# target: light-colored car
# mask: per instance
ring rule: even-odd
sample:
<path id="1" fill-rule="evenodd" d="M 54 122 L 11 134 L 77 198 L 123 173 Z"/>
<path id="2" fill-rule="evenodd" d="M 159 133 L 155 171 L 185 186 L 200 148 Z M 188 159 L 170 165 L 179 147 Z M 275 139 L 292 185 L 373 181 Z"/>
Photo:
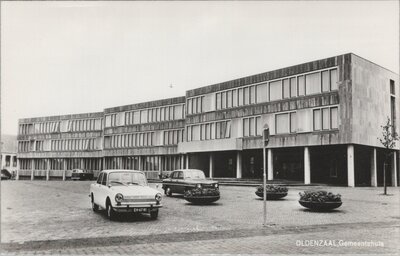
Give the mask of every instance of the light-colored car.
<path id="1" fill-rule="evenodd" d="M 144 173 L 140 171 L 128 170 L 103 170 L 99 175 L 96 183 L 90 185 L 90 197 L 93 211 L 97 211 L 101 208 L 106 209 L 107 217 L 111 220 L 115 218 L 117 212 L 149 213 L 152 219 L 156 219 L 158 216 L 159 208 L 162 207 L 161 202 L 162 197 L 158 190 L 149 187 Z"/>

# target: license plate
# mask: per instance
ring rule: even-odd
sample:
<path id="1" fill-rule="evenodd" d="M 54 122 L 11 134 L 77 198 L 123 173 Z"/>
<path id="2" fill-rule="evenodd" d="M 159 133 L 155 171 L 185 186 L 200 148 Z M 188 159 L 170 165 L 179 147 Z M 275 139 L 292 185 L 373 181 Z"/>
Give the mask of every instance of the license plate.
<path id="1" fill-rule="evenodd" d="M 147 212 L 147 208 L 134 208 L 134 212 Z"/>

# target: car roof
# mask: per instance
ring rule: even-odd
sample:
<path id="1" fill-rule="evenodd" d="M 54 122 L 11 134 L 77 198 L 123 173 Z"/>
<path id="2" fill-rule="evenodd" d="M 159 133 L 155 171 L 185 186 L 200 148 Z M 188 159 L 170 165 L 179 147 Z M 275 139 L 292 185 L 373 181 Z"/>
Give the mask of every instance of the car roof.
<path id="1" fill-rule="evenodd" d="M 176 170 L 173 171 L 181 171 L 185 172 L 192 171 L 199 171 L 204 172 L 202 170 L 196 169 L 180 169 Z"/>
<path id="2" fill-rule="evenodd" d="M 109 170 L 105 170 L 101 171 L 104 173 L 119 172 L 132 172 L 139 173 L 143 173 L 142 171 L 134 170 L 118 169 L 110 169 Z"/>

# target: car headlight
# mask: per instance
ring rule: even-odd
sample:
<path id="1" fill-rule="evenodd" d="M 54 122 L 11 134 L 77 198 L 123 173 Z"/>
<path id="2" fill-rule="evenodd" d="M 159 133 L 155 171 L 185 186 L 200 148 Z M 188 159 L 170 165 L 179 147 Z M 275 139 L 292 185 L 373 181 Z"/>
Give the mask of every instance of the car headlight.
<path id="1" fill-rule="evenodd" d="M 215 188 L 218 188 L 219 186 L 218 182 L 217 184 L 216 182 L 214 185 Z"/>
<path id="2" fill-rule="evenodd" d="M 197 184 L 196 187 L 197 188 L 201 189 L 200 188 L 202 187 L 201 184 Z"/>
<path id="3" fill-rule="evenodd" d="M 116 193 L 115 200 L 117 203 L 121 203 L 123 199 L 123 195 L 120 193 L 118 193 L 117 195 Z"/>
<path id="4" fill-rule="evenodd" d="M 162 199 L 162 197 L 161 193 L 157 193 L 155 196 L 155 200 L 159 203 Z"/>

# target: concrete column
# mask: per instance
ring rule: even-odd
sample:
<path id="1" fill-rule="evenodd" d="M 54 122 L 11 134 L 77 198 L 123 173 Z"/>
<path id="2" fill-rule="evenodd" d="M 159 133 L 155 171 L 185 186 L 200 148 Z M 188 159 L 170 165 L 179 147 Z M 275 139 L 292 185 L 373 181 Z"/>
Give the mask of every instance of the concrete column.
<path id="1" fill-rule="evenodd" d="M 35 159 L 31 159 L 31 180 L 34 180 L 34 175 L 35 163 Z"/>
<path id="2" fill-rule="evenodd" d="M 267 154 L 268 175 L 267 174 L 268 180 L 272 180 L 274 179 L 273 176 L 273 153 L 272 149 L 268 149 Z"/>
<path id="3" fill-rule="evenodd" d="M 17 157 L 17 163 L 16 174 L 15 179 L 18 180 L 19 180 L 19 175 L 20 165 L 20 161 Z"/>
<path id="4" fill-rule="evenodd" d="M 392 161 L 391 168 L 391 175 L 392 185 L 393 187 L 397 187 L 398 186 L 397 181 L 397 152 L 395 152 L 392 154 L 391 161 Z"/>
<path id="5" fill-rule="evenodd" d="M 348 186 L 351 187 L 355 187 L 355 178 L 354 159 L 354 146 L 352 145 L 348 145 L 347 148 L 347 168 Z"/>
<path id="6" fill-rule="evenodd" d="M 306 147 L 304 149 L 304 184 L 309 184 L 311 183 L 311 179 L 310 162 L 310 156 L 309 149 L 310 148 Z"/>
<path id="7" fill-rule="evenodd" d="M 5 157 L 6 155 L 5 154 L 1 154 L 1 168 L 3 169 L 5 165 Z"/>
<path id="8" fill-rule="evenodd" d="M 181 156 L 181 169 L 184 169 L 185 167 L 185 155 L 181 155 L 180 158 Z"/>
<path id="9" fill-rule="evenodd" d="M 186 167 L 184 168 L 189 169 L 189 156 L 190 155 L 186 154 Z"/>
<path id="10" fill-rule="evenodd" d="M 241 151 L 237 151 L 237 155 L 236 168 L 236 178 L 242 178 L 242 155 Z"/>
<path id="11" fill-rule="evenodd" d="M 162 177 L 162 156 L 158 156 L 158 165 L 159 177 L 163 178 Z"/>
<path id="12" fill-rule="evenodd" d="M 46 181 L 50 180 L 49 179 L 50 165 L 50 159 L 46 159 Z"/>
<path id="13" fill-rule="evenodd" d="M 83 169 L 81 170 L 85 169 L 84 166 L 84 159 L 82 159 L 84 158 L 80 159 L 80 169 Z"/>
<path id="14" fill-rule="evenodd" d="M 139 171 L 142 171 L 143 170 L 142 163 L 142 156 L 139 156 L 138 159 Z"/>
<path id="15" fill-rule="evenodd" d="M 67 166 L 67 159 L 64 159 L 63 164 L 63 176 L 62 177 L 64 182 L 66 180 L 66 176 Z"/>
<path id="16" fill-rule="evenodd" d="M 212 153 L 210 153 L 209 158 L 209 178 L 213 178 L 213 157 Z"/>
<path id="17" fill-rule="evenodd" d="M 373 148 L 372 152 L 371 153 L 371 186 L 373 187 L 377 187 L 378 183 L 377 182 L 377 153 L 376 148 Z"/>

